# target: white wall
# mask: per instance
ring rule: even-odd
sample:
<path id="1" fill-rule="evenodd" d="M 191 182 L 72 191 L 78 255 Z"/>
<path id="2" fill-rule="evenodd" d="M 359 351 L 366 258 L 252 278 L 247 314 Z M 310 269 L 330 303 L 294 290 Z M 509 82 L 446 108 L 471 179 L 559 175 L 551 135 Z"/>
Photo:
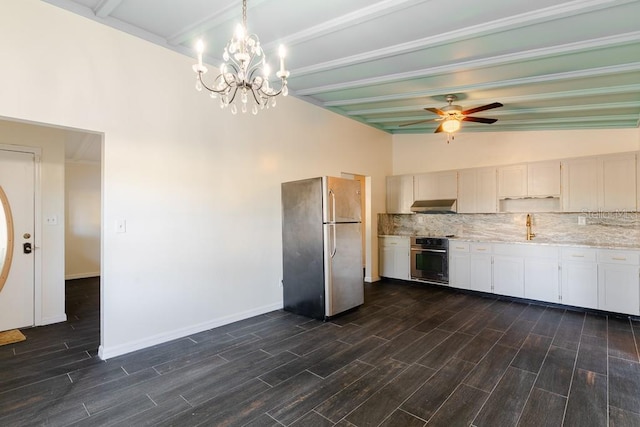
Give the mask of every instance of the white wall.
<path id="1" fill-rule="evenodd" d="M 100 241 L 101 181 L 101 169 L 100 164 L 66 162 L 65 168 L 65 279 L 72 279 L 100 276 Z"/>
<path id="2" fill-rule="evenodd" d="M 532 161 L 536 161 L 640 150 L 640 130 L 632 129 L 509 132 L 457 133 L 453 141 L 447 144 L 445 134 L 431 134 L 425 135 L 401 134 L 393 136 L 393 171 L 394 175 L 509 164 Z"/>
<path id="3" fill-rule="evenodd" d="M 41 284 L 40 294 L 42 303 L 40 307 L 36 304 L 35 320 L 37 325 L 53 323 L 66 320 L 64 297 L 64 232 L 64 155 L 64 142 L 65 134 L 62 130 L 0 120 L 0 144 L 25 146 L 41 148 L 40 175 L 41 215 L 41 223 L 36 226 L 35 234 L 40 228 L 40 249 L 36 249 L 41 259 Z M 57 225 L 46 225 L 42 223 L 46 217 L 55 216 L 59 219 Z"/>
<path id="4" fill-rule="evenodd" d="M 376 213 L 384 211 L 384 177 L 391 173 L 391 136 L 290 97 L 279 100 L 277 108 L 254 116 L 232 115 L 192 88 L 195 80 L 191 67 L 193 60 L 36 0 L 4 0 L 0 17 L 0 50 L 5 60 L 0 68 L 0 115 L 105 133 L 103 159 L 102 301 L 101 356 L 109 357 L 282 306 L 280 182 L 342 172 L 371 176 L 372 233 L 377 232 Z M 372 271 L 377 267 L 377 243 L 369 234 Z M 115 233 L 116 221 L 126 220 L 126 233 Z"/>

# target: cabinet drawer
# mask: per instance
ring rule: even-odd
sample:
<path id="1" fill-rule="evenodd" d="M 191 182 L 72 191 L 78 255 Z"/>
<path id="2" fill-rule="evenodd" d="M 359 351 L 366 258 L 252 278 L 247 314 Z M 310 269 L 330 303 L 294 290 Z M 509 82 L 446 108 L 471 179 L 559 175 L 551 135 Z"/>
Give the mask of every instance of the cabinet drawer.
<path id="1" fill-rule="evenodd" d="M 617 264 L 637 265 L 640 264 L 640 253 L 632 251 L 604 250 L 599 250 L 597 255 L 598 259 L 598 262 Z"/>
<path id="2" fill-rule="evenodd" d="M 593 249 L 583 248 L 562 248 L 562 259 L 566 261 L 587 262 L 596 262 L 596 255 L 597 251 Z"/>
<path id="3" fill-rule="evenodd" d="M 393 247 L 410 248 L 410 241 L 409 237 L 405 236 L 385 236 L 383 237 L 379 237 L 380 246 L 387 247 Z"/>
<path id="4" fill-rule="evenodd" d="M 451 241 L 449 241 L 449 251 L 452 252 L 469 252 L 469 246 L 470 246 L 469 242 Z"/>
<path id="5" fill-rule="evenodd" d="M 492 252 L 492 248 L 491 244 L 483 243 L 472 243 L 470 246 L 470 251 L 473 253 L 484 253 L 489 254 Z"/>

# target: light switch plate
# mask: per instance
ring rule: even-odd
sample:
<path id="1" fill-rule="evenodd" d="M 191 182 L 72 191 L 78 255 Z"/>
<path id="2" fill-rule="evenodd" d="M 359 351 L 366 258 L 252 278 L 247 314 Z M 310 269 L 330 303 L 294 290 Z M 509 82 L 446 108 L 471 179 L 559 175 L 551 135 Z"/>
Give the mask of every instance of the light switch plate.
<path id="1" fill-rule="evenodd" d="M 126 231 L 126 220 L 121 219 L 116 221 L 116 232 L 119 233 L 125 233 Z"/>
<path id="2" fill-rule="evenodd" d="M 53 216 L 47 216 L 45 220 L 47 225 L 56 225 L 58 224 L 58 220 L 56 215 L 51 215 Z"/>

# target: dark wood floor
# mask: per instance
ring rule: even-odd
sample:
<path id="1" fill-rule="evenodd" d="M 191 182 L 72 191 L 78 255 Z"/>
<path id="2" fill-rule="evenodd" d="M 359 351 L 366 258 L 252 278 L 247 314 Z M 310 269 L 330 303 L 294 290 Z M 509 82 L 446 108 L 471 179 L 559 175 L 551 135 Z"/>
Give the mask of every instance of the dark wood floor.
<path id="1" fill-rule="evenodd" d="M 96 278 L 67 282 L 68 323 L 23 330 L 27 341 L 0 347 L 0 426 L 68 425 L 281 426 L 452 426 L 640 426 L 640 322 L 462 293 L 439 287 L 385 281 L 366 286 L 366 304 L 356 311 L 326 323 L 276 311 L 103 362 L 95 355 L 99 342 L 99 285 Z"/>

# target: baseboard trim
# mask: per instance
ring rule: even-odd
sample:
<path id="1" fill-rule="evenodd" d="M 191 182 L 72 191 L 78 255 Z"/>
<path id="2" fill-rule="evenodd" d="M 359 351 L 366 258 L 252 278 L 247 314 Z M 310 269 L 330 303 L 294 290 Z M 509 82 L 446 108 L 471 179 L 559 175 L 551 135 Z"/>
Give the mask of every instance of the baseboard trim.
<path id="1" fill-rule="evenodd" d="M 371 283 L 376 282 L 381 280 L 380 276 L 370 277 L 372 276 L 368 276 L 364 278 L 364 281 L 367 283 Z"/>
<path id="2" fill-rule="evenodd" d="M 186 337 L 190 335 L 228 324 L 241 320 L 284 308 L 282 302 L 264 306 L 254 309 L 198 324 L 155 335 L 138 340 L 118 345 L 107 347 L 101 344 L 98 350 L 98 358 L 105 360 L 118 356 L 170 341 Z"/>
<path id="3" fill-rule="evenodd" d="M 80 273 L 65 275 L 65 280 L 70 280 L 88 278 L 99 277 L 101 272 L 97 271 L 99 272 L 94 272 Z"/>

